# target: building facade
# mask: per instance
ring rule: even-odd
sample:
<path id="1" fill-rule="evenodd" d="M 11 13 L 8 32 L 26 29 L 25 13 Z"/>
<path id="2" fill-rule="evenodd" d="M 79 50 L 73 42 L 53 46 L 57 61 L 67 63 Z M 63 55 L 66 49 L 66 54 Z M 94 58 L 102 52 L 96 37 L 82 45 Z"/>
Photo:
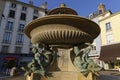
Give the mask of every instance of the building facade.
<path id="1" fill-rule="evenodd" d="M 1 3 L 0 8 L 0 16 L 1 14 L 0 19 L 0 23 L 3 16 L 4 17 L 4 15 L 2 15 L 3 10 L 4 8 L 5 2 L 2 0 L 0 0 L 0 5 Z"/>
<path id="2" fill-rule="evenodd" d="M 109 11 L 107 12 L 103 15 L 102 14 L 99 18 L 99 23 L 101 27 L 101 31 L 102 43 L 101 58 L 101 61 L 102 59 L 105 63 L 105 68 L 108 69 L 113 69 L 111 68 L 115 69 L 118 69 L 120 66 L 120 50 L 119 52 L 120 46 L 120 36 L 119 38 L 120 32 L 120 12 L 112 13 Z"/>
<path id="3" fill-rule="evenodd" d="M 30 4 L 26 4 L 21 2 L 15 1 L 11 2 L 11 0 L 5 0 L 4 10 L 3 11 L 2 15 L 4 15 L 1 20 L 0 31 L 1 29 L 0 33 L 1 31 L 0 40 L 0 52 L 4 52 L 5 50 L 5 53 L 28 53 L 30 52 L 29 47 L 30 49 L 30 40 L 25 36 L 23 32 L 24 30 L 25 25 L 30 22 L 30 21 L 39 17 L 41 17 L 45 15 L 44 10 L 41 9 Z"/>
<path id="4" fill-rule="evenodd" d="M 120 49 L 119 51 L 120 45 L 120 36 L 119 38 L 120 33 L 119 35 L 120 29 L 119 27 L 120 23 L 120 12 L 113 13 L 109 10 L 106 10 L 105 5 L 101 3 L 98 6 L 98 10 L 90 14 L 87 18 L 88 18 L 95 22 L 99 25 L 101 29 L 101 33 L 100 36 L 99 36 L 94 40 L 93 45 L 97 46 L 96 47 L 96 50 L 92 50 L 94 51 L 92 52 L 91 52 L 90 56 L 102 67 L 105 69 L 118 69 L 120 66 L 120 53 L 119 55 Z M 94 54 L 95 52 L 96 51 L 96 54 Z"/>
<path id="5" fill-rule="evenodd" d="M 2 64 L 2 61 L 3 61 L 5 56 L 9 57 L 11 56 L 12 57 L 16 57 L 16 54 L 20 55 L 19 56 L 19 59 L 20 61 L 25 60 L 25 57 L 27 60 L 27 54 L 30 54 L 31 52 L 30 47 L 31 49 L 31 44 L 30 40 L 24 33 L 24 28 L 26 24 L 35 19 L 39 17 L 41 17 L 45 15 L 45 9 L 41 8 L 42 7 L 37 7 L 33 5 L 33 1 L 32 3 L 31 0 L 30 1 L 27 5 L 27 3 L 25 3 L 15 0 L 0 0 L 0 55 L 3 55 L 1 56 L 0 57 L 2 60 L 0 64 Z M 13 58 L 8 58 L 8 60 L 11 59 Z M 21 58 L 20 56 L 22 55 L 23 55 Z M 22 58 L 24 57 L 24 59 Z M 9 56 L 8 55 L 9 53 Z"/>
<path id="6" fill-rule="evenodd" d="M 119 34 L 120 30 L 119 26 L 120 28 L 119 24 L 120 26 L 120 20 L 119 22 L 120 18 L 120 12 L 117 12 L 113 14 L 110 12 L 109 12 L 104 15 L 99 17 L 100 21 L 99 21 L 101 28 L 102 43 L 102 46 L 111 44 L 120 43 L 120 39 Z"/>
<path id="7" fill-rule="evenodd" d="M 103 67 L 103 63 L 100 59 L 99 61 L 100 56 L 102 43 L 101 38 L 101 32 L 100 35 L 94 40 L 93 45 L 96 47 L 90 52 L 89 56 L 94 59 L 97 64 L 102 67 Z M 86 17 L 89 19 L 93 21 L 99 25 L 100 25 L 99 22 L 99 17 L 107 12 L 109 10 L 106 10 L 106 8 L 104 4 L 100 3 L 98 6 L 98 7 L 97 11 L 96 11 L 92 13 L 88 16 Z"/>

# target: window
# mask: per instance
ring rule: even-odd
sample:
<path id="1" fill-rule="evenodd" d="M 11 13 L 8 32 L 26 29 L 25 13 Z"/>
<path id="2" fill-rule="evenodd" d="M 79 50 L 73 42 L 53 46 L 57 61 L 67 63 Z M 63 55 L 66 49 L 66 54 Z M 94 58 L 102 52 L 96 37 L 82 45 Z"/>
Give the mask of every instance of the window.
<path id="1" fill-rule="evenodd" d="M 27 11 L 27 7 L 24 7 L 23 5 L 22 9 L 23 11 Z"/>
<path id="2" fill-rule="evenodd" d="M 12 3 L 11 6 L 12 8 L 16 8 L 16 4 L 14 3 Z"/>
<path id="3" fill-rule="evenodd" d="M 33 54 L 32 48 L 30 48 L 29 53 L 32 54 Z"/>
<path id="4" fill-rule="evenodd" d="M 102 10 L 99 10 L 99 14 L 102 14 Z"/>
<path id="5" fill-rule="evenodd" d="M 5 29 L 11 31 L 13 27 L 13 22 L 8 21 L 7 25 Z"/>
<path id="6" fill-rule="evenodd" d="M 21 53 L 22 47 L 16 47 L 15 49 L 15 53 Z"/>
<path id="7" fill-rule="evenodd" d="M 96 46 L 92 46 L 92 50 L 96 50 Z"/>
<path id="8" fill-rule="evenodd" d="M 5 34 L 3 40 L 4 43 L 10 43 L 12 38 L 12 33 L 10 32 L 5 32 Z"/>
<path id="9" fill-rule="evenodd" d="M 38 14 L 38 10 L 34 10 L 34 14 Z"/>
<path id="10" fill-rule="evenodd" d="M 23 32 L 24 30 L 24 24 L 19 24 L 18 32 Z"/>
<path id="11" fill-rule="evenodd" d="M 111 29 L 111 25 L 109 21 L 107 24 L 106 22 L 106 31 L 112 30 Z"/>
<path id="12" fill-rule="evenodd" d="M 110 44 L 114 42 L 114 39 L 112 34 L 110 34 L 106 36 L 107 42 L 107 44 Z"/>
<path id="13" fill-rule="evenodd" d="M 33 16 L 33 20 L 39 17 L 37 17 L 37 16 Z"/>
<path id="14" fill-rule="evenodd" d="M 4 46 L 6 45 L 2 46 L 2 48 L 1 52 L 4 53 L 8 53 L 9 47 L 10 46 Z"/>
<path id="15" fill-rule="evenodd" d="M 15 11 L 14 10 L 10 10 L 9 15 L 10 18 L 14 18 L 15 16 Z"/>
<path id="16" fill-rule="evenodd" d="M 18 34 L 17 37 L 16 44 L 22 44 L 23 42 L 24 35 L 22 34 Z"/>
<path id="17" fill-rule="evenodd" d="M 21 13 L 20 20 L 26 20 L 26 14 L 25 13 Z"/>

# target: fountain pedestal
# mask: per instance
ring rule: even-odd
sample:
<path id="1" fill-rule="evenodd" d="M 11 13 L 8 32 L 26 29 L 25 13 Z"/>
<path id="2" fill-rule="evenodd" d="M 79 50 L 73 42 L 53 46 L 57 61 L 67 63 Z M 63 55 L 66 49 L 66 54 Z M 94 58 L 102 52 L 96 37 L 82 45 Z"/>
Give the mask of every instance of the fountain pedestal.
<path id="1" fill-rule="evenodd" d="M 25 80 L 99 80 L 96 78 L 99 78 L 91 73 L 89 73 L 87 77 L 83 76 L 80 72 L 81 71 L 77 70 L 77 67 L 76 69 L 72 62 L 71 57 L 74 55 L 70 55 L 73 53 L 71 53 L 71 49 L 58 49 L 57 55 L 53 63 L 48 67 L 47 71 L 49 71 L 46 76 L 40 76 L 39 74 L 33 73 L 32 72 L 31 76 L 27 76 L 27 79 Z"/>
<path id="2" fill-rule="evenodd" d="M 88 73 L 90 74 L 86 77 L 85 77 L 81 74 L 78 72 L 68 72 L 70 73 L 66 72 L 53 72 L 53 76 L 51 77 L 40 76 L 39 74 L 33 73 L 32 72 L 31 76 L 27 76 L 26 79 L 27 80 L 98 80 L 98 77 L 92 74 L 93 73 Z"/>

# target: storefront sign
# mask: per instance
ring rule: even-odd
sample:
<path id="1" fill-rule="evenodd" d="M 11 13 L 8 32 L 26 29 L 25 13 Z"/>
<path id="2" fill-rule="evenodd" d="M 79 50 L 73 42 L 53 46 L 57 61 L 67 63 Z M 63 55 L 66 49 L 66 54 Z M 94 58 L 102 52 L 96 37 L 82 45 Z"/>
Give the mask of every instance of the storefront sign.
<path id="1" fill-rule="evenodd" d="M 16 57 L 5 57 L 4 60 L 16 60 Z"/>

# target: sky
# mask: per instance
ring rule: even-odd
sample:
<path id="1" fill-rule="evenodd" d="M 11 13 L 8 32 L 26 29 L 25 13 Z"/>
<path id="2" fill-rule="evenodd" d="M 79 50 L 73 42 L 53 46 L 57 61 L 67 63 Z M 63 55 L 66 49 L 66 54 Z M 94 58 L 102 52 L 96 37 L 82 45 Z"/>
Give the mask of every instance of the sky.
<path id="1" fill-rule="evenodd" d="M 84 16 L 84 17 L 89 15 L 89 14 L 94 12 L 97 11 L 98 5 L 101 3 L 105 4 L 107 10 L 110 10 L 114 13 L 120 11 L 120 0 L 37 0 L 33 0 L 35 6 L 39 6 L 44 3 L 46 2 L 44 1 L 47 1 L 48 5 L 47 8 L 51 10 L 52 9 L 57 8 L 55 7 L 60 7 L 58 6 L 62 3 L 66 4 L 66 6 L 75 10 L 80 16 Z M 26 3 L 27 3 L 30 1 L 28 0 L 18 0 Z"/>

